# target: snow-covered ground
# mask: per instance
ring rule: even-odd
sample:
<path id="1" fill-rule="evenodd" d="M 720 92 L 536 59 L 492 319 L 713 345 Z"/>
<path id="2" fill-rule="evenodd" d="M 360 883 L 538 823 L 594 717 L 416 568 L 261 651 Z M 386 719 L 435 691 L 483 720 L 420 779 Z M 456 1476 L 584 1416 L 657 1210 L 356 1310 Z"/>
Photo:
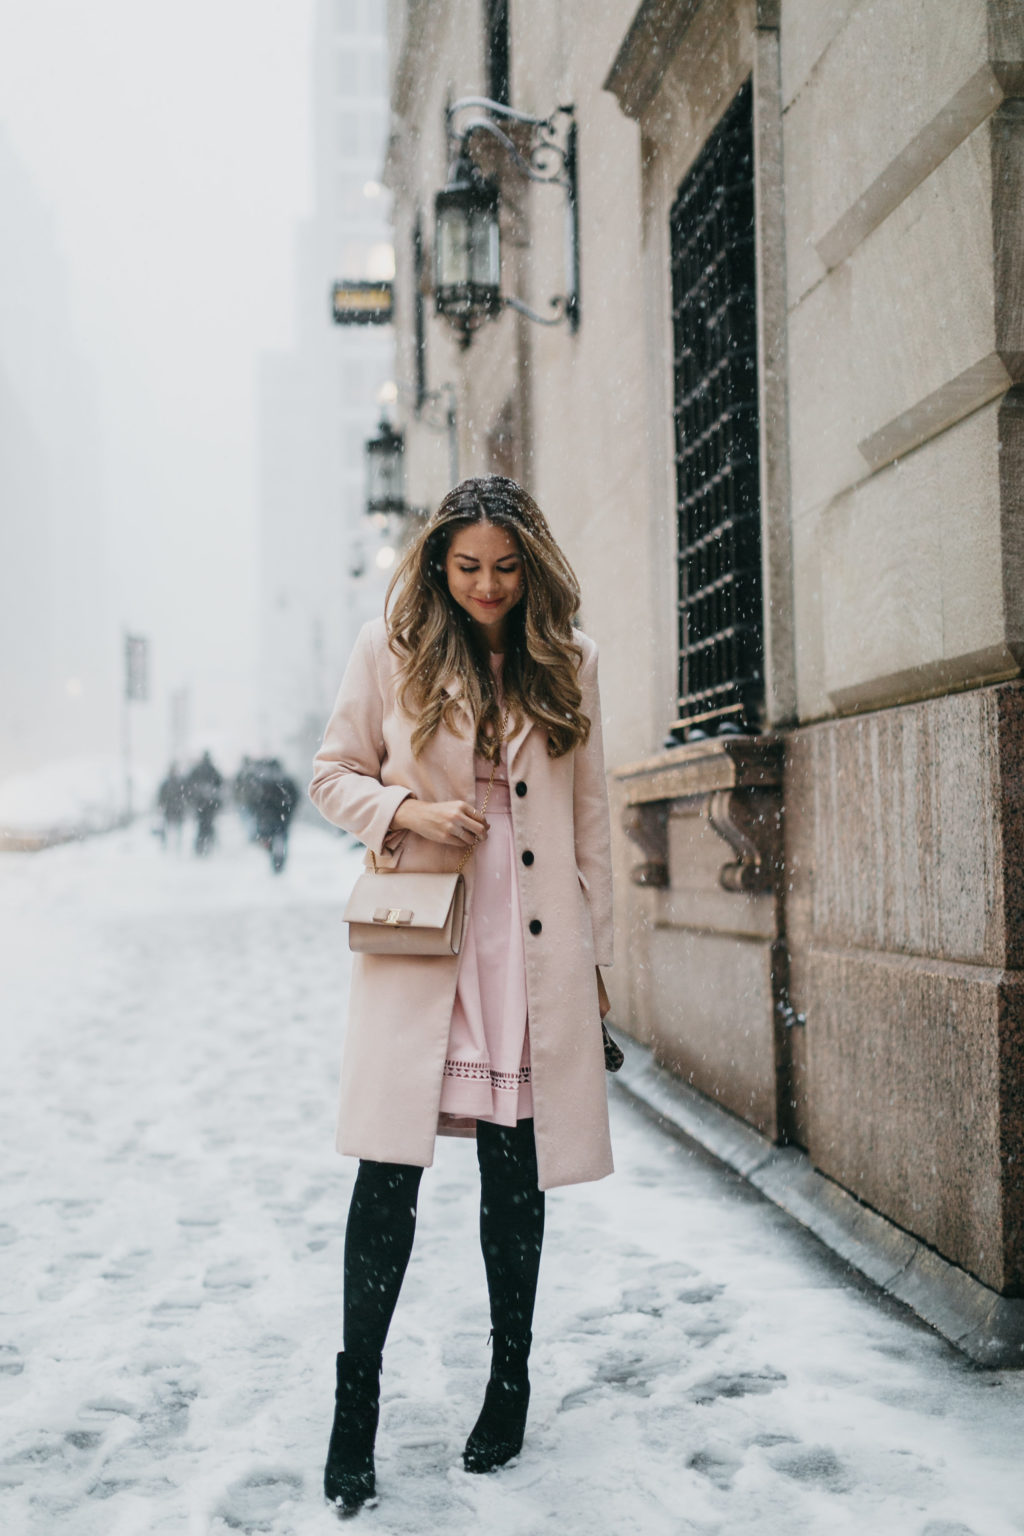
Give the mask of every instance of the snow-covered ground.
<path id="1" fill-rule="evenodd" d="M 355 1166 L 333 1154 L 334 1099 L 347 966 L 339 911 L 357 861 L 339 840 L 311 825 L 297 828 L 288 870 L 277 880 L 227 816 L 221 848 L 206 862 L 162 850 L 144 827 L 39 854 L 0 857 L 2 1202 L 0 1228 L 0 1530 L 7 1536 L 228 1536 L 229 1531 L 308 1536 L 337 1526 L 319 1493 L 339 1335 L 343 1218 Z M 467 1477 L 459 1457 L 486 1379 L 487 1304 L 475 1230 L 475 1160 L 471 1143 L 445 1141 L 423 1185 L 418 1242 L 386 1356 L 377 1507 L 359 1514 L 357 1526 L 378 1536 L 538 1536 L 680 1536 L 689 1532 L 778 1536 L 1011 1536 L 1024 1530 L 1023 1375 L 976 1371 L 914 1319 L 878 1297 L 787 1218 L 700 1155 L 676 1144 L 613 1096 L 617 1177 L 550 1196 L 527 1441 L 518 1464 L 490 1478 Z"/>
<path id="2" fill-rule="evenodd" d="M 124 767 L 117 758 L 93 757 L 59 759 L 32 772 L 0 779 L 0 843 L 5 835 L 55 842 L 111 829 L 122 820 L 125 800 Z M 152 774 L 143 767 L 136 767 L 132 778 L 136 805 L 152 801 L 155 786 Z"/>

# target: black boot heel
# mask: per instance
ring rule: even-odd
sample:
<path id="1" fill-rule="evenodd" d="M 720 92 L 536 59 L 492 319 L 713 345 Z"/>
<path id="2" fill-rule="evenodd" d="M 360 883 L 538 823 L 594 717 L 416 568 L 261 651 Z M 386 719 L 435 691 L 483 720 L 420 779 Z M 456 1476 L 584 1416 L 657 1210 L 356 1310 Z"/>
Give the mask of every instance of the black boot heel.
<path id="1" fill-rule="evenodd" d="M 381 1356 L 358 1356 L 349 1352 L 337 1354 L 337 1380 L 334 1417 L 324 1474 L 324 1497 L 344 1516 L 351 1515 L 376 1496 L 374 1457 L 374 1446 L 378 1422 Z"/>

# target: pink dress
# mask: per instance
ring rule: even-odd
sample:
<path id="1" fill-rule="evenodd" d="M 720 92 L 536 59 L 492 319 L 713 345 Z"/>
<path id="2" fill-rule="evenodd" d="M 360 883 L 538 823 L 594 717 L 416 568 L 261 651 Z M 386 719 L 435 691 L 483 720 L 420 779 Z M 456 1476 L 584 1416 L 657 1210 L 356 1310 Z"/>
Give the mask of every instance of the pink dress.
<path id="1" fill-rule="evenodd" d="M 456 993 L 443 1076 L 440 1109 L 445 1118 L 455 1123 L 480 1119 L 507 1126 L 533 1116 L 524 951 L 506 750 L 504 744 L 486 812 L 490 832 L 471 855 L 475 864 L 474 893 L 460 955 Z M 476 757 L 476 806 L 482 808 L 492 766 L 485 758 Z M 490 661 L 500 688 L 501 655 L 492 654 Z"/>

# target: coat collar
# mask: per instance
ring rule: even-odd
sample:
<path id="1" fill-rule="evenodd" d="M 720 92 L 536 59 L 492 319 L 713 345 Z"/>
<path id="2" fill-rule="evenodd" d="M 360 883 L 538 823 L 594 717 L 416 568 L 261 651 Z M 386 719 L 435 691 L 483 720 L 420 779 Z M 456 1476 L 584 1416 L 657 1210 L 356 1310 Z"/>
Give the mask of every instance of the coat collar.
<path id="1" fill-rule="evenodd" d="M 518 728 L 510 737 L 507 746 L 507 759 L 509 770 L 523 743 L 536 723 L 526 715 Z M 461 711 L 468 725 L 472 728 L 473 717 L 463 698 L 464 690 L 462 679 L 455 674 L 443 685 L 449 697 L 459 703 Z"/>

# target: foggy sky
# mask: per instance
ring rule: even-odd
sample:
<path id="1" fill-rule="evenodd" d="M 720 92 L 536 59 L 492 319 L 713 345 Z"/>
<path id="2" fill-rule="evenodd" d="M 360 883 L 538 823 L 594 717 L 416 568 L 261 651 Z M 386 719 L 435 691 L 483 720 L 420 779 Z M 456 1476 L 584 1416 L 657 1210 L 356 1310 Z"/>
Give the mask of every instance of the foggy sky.
<path id="1" fill-rule="evenodd" d="M 71 449 L 89 468 L 100 516 L 90 530 L 83 579 L 104 584 L 103 625 L 97 646 L 112 675 L 96 685 L 106 707 L 117 684 L 116 636 L 124 625 L 153 641 L 155 703 L 138 718 L 144 746 L 159 760 L 166 735 L 163 701 L 169 687 L 191 687 L 195 728 L 220 732 L 234 749 L 250 740 L 256 639 L 257 526 L 256 379 L 259 354 L 292 341 L 294 229 L 311 199 L 310 86 L 313 0 L 180 0 L 173 8 L 141 0 L 0 0 L 0 206 L 4 211 L 0 362 L 12 418 L 36 445 L 69 532 L 75 527 L 74 490 L 83 472 L 60 465 Z M 78 408 L 68 402 L 68 371 L 79 377 Z M 32 545 L 32 564 L 61 555 Z"/>

